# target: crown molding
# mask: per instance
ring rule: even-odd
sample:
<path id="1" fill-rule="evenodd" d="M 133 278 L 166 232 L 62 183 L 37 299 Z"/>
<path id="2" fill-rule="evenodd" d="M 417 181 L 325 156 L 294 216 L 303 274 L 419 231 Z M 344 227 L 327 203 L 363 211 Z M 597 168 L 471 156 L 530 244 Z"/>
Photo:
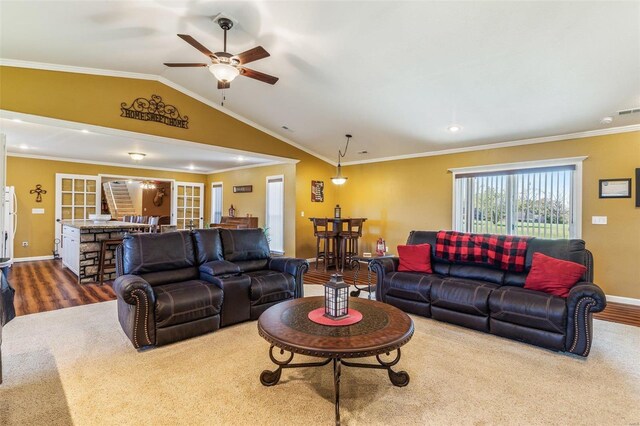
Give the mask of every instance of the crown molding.
<path id="1" fill-rule="evenodd" d="M 526 139 L 473 146 L 467 147 L 425 152 L 365 160 L 346 162 L 342 162 L 342 166 L 347 166 L 400 160 L 416 158 L 445 155 L 469 152 L 518 146 L 536 144 L 575 139 L 631 132 L 640 131 L 640 123 L 634 125 L 624 126 L 558 135 Z"/>
<path id="2" fill-rule="evenodd" d="M 229 172 L 239 170 L 271 166 L 275 165 L 290 164 L 298 164 L 299 160 L 284 162 L 273 162 L 258 164 L 240 166 L 224 169 L 214 171 L 208 174 L 214 175 L 221 173 Z"/>
<path id="3" fill-rule="evenodd" d="M 114 77 L 137 79 L 156 81 L 174 89 L 219 111 L 235 119 L 294 147 L 304 152 L 330 164 L 335 166 L 337 164 L 329 159 L 297 143 L 254 122 L 247 118 L 219 105 L 216 103 L 160 75 L 127 72 L 123 71 L 92 68 L 26 61 L 3 58 L 0 58 L 0 66 L 36 69 L 42 70 L 75 73 Z"/>
<path id="4" fill-rule="evenodd" d="M 7 156 L 12 157 L 27 158 L 31 159 L 55 161 L 75 163 L 108 166 L 137 169 L 174 172 L 186 174 L 208 175 L 216 172 L 178 169 L 159 167 L 134 165 L 123 163 L 102 162 L 98 161 L 82 160 L 70 158 L 42 155 L 21 153 L 7 152 Z"/>

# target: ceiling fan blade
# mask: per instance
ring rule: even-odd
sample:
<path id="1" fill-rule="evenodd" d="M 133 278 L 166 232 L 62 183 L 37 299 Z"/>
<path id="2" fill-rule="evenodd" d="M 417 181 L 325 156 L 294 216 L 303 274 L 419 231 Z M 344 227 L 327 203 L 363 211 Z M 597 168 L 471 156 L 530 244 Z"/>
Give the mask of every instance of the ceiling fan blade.
<path id="1" fill-rule="evenodd" d="M 276 83 L 279 79 L 279 78 L 257 71 L 243 67 L 238 67 L 241 75 L 255 79 L 272 85 Z"/>
<path id="2" fill-rule="evenodd" d="M 239 54 L 235 55 L 239 60 L 242 65 L 261 59 L 271 56 L 263 47 L 259 46 L 252 49 L 246 51 Z"/>
<path id="3" fill-rule="evenodd" d="M 213 59 L 217 57 L 209 50 L 197 41 L 192 37 L 188 35 L 182 34 L 177 34 L 178 36 L 205 55 L 205 56 L 209 57 Z"/>
<path id="4" fill-rule="evenodd" d="M 230 88 L 230 82 L 223 83 L 223 82 L 218 81 L 217 86 L 218 89 L 226 89 Z"/>
<path id="5" fill-rule="evenodd" d="M 200 63 L 165 63 L 163 64 L 169 67 L 206 67 L 210 64 Z"/>

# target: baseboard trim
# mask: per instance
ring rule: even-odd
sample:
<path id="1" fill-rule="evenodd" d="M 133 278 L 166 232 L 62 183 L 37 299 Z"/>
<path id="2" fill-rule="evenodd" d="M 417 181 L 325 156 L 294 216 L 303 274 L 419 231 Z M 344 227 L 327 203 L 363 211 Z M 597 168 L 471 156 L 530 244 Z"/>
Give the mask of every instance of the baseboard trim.
<path id="1" fill-rule="evenodd" d="M 625 297 L 620 296 L 606 295 L 606 299 L 611 302 L 625 304 L 637 306 L 640 306 L 640 299 L 631 298 Z"/>
<path id="2" fill-rule="evenodd" d="M 30 257 L 14 258 L 13 261 L 14 263 L 27 262 L 32 261 L 51 260 L 54 258 L 53 255 L 48 255 L 46 256 L 38 256 Z"/>

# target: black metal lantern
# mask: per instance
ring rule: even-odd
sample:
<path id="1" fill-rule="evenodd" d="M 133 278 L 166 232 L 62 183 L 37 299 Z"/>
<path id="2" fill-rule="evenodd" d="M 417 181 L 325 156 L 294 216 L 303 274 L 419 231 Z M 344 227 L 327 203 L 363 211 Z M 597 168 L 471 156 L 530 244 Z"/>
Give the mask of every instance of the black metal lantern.
<path id="1" fill-rule="evenodd" d="M 348 292 L 349 284 L 345 283 L 341 274 L 332 274 L 330 281 L 324 284 L 325 290 L 325 298 L 324 302 L 325 306 L 325 312 L 324 316 L 331 319 L 336 320 L 344 318 L 348 316 L 349 302 L 349 294 Z"/>

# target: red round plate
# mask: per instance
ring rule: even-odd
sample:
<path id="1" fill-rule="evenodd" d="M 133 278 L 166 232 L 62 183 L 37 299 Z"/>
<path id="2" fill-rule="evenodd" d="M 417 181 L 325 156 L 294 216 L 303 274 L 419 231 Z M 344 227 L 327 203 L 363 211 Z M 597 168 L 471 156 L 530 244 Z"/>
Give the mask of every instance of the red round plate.
<path id="1" fill-rule="evenodd" d="M 339 320 L 335 320 L 328 318 L 324 316 L 325 309 L 323 307 L 316 309 L 309 312 L 308 317 L 311 321 L 322 325 L 331 326 L 343 326 L 352 325 L 357 323 L 363 319 L 362 313 L 354 309 L 349 308 L 348 312 L 348 316 L 344 318 Z"/>

